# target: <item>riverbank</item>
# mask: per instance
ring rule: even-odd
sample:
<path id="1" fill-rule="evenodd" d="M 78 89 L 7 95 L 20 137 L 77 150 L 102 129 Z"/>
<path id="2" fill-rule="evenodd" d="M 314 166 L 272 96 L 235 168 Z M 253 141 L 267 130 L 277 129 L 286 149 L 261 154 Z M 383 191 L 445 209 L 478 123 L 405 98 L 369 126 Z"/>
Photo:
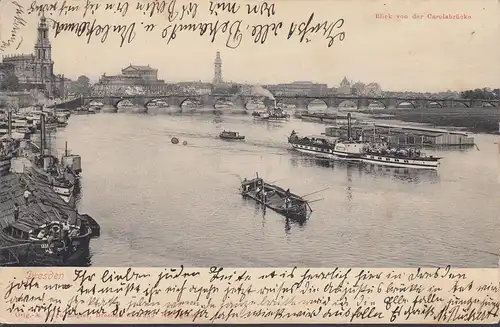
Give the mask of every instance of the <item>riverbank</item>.
<path id="1" fill-rule="evenodd" d="M 466 128 L 469 132 L 480 133 L 494 134 L 498 133 L 500 118 L 500 108 L 434 108 L 432 109 L 420 108 L 410 109 L 376 109 L 362 112 L 371 115 L 373 119 L 396 120 L 400 120 L 406 122 L 414 122 L 430 124 L 434 126 L 453 127 L 459 127 Z"/>

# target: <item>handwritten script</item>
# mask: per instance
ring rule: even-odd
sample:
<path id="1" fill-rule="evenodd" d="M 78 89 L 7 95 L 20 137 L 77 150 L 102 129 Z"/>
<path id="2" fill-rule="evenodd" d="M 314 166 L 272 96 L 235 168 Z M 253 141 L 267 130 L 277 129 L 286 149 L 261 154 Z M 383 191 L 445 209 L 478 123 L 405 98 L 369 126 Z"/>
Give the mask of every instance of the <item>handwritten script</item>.
<path id="1" fill-rule="evenodd" d="M 180 323 L 196 323 L 241 322 L 264 323 L 305 322 L 376 323 L 399 322 L 423 323 L 427 322 L 448 323 L 489 323 L 499 321 L 499 288 L 498 271 L 494 269 L 453 269 L 449 267 L 426 269 L 347 269 L 343 268 L 321 269 L 291 268 L 269 269 L 241 269 L 214 267 L 201 269 L 180 267 L 176 268 L 117 268 L 113 269 L 95 268 L 84 269 L 62 268 L 5 268 L 1 270 L 0 286 L 3 293 L 0 315 L 1 322 L 66 322 L 70 323 L 105 322 L 155 322 L 174 321 Z"/>
<path id="2" fill-rule="evenodd" d="M 161 41 L 169 44 L 190 34 L 198 36 L 213 43 L 221 38 L 227 48 L 237 49 L 245 39 L 255 44 L 263 44 L 275 38 L 294 40 L 306 44 L 321 39 L 328 48 L 343 41 L 347 35 L 343 28 L 345 24 L 344 18 L 322 19 L 312 10 L 297 20 L 279 14 L 278 5 L 272 2 L 260 1 L 252 3 L 209 1 L 192 2 L 172 0 L 164 1 L 118 1 L 106 2 L 86 0 L 80 1 L 59 0 L 49 3 L 35 1 L 24 8 L 18 8 L 28 15 L 44 15 L 50 23 L 56 38 L 66 34 L 85 39 L 87 43 L 95 41 L 103 43 L 108 41 L 111 35 L 115 36 L 120 47 L 131 43 L 145 33 L 152 33 Z M 110 21 L 116 22 L 118 18 L 122 23 L 110 23 Z"/>

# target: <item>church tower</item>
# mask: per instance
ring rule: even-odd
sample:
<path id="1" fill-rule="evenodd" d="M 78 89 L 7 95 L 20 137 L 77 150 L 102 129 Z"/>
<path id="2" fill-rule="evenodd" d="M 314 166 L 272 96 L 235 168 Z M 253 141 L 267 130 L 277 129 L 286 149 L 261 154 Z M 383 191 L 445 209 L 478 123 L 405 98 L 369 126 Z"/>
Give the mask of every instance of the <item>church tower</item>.
<path id="1" fill-rule="evenodd" d="M 221 84 L 223 83 L 222 76 L 222 61 L 220 57 L 220 53 L 218 50 L 216 53 L 216 56 L 214 64 L 214 76 L 213 83 L 214 85 Z"/>
<path id="2" fill-rule="evenodd" d="M 53 90 L 53 62 L 51 58 L 51 44 L 49 38 L 49 28 L 44 14 L 42 14 L 38 27 L 37 41 L 35 45 L 35 70 L 34 74 L 36 83 L 45 85 L 46 90 L 49 96 L 52 96 Z"/>

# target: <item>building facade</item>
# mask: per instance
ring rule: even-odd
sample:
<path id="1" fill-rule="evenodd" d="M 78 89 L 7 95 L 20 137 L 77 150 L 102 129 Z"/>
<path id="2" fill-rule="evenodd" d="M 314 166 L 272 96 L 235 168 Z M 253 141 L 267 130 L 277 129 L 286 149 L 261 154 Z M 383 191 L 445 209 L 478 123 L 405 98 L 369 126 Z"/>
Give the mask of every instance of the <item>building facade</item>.
<path id="1" fill-rule="evenodd" d="M 313 83 L 309 81 L 295 81 L 297 82 L 263 86 L 275 95 L 278 96 L 317 96 L 319 97 L 328 95 L 328 84 Z"/>
<path id="2" fill-rule="evenodd" d="M 44 91 L 48 97 L 52 97 L 56 96 L 60 97 L 64 97 L 66 88 L 65 84 L 66 80 L 63 75 L 54 75 L 54 62 L 52 59 L 52 49 L 49 34 L 49 28 L 45 16 L 42 15 L 37 30 L 37 40 L 35 44 L 33 54 L 17 54 L 4 56 L 0 68 L 0 75 L 5 75 L 7 70 L 12 70 L 19 82 L 20 89 L 36 89 Z"/>
<path id="3" fill-rule="evenodd" d="M 149 66 L 133 65 L 132 64 L 121 70 L 121 74 L 117 75 L 109 75 L 103 74 L 97 83 L 93 87 L 93 95 L 109 95 L 154 94 L 162 94 L 170 91 L 172 85 L 164 83 L 166 81 L 158 79 L 158 70 Z"/>
<path id="4" fill-rule="evenodd" d="M 337 88 L 337 93 L 343 95 L 349 95 L 354 93 L 356 91 L 352 89 L 351 84 L 347 79 L 348 78 L 344 77 L 340 84 L 339 88 Z"/>

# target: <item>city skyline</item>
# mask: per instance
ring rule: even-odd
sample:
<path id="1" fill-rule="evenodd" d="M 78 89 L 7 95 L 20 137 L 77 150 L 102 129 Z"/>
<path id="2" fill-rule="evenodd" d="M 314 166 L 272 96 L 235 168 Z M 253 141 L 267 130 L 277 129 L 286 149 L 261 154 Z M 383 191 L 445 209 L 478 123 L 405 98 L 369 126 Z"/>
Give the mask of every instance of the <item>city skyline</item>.
<path id="1" fill-rule="evenodd" d="M 276 3 L 277 18 L 289 21 L 308 17 L 304 13 L 314 8 L 318 20 L 344 17 L 347 35 L 345 41 L 327 48 L 325 41 L 319 38 L 308 44 L 299 44 L 297 40 L 269 36 L 269 43 L 262 45 L 251 44 L 248 36 L 238 49 L 232 50 L 224 46 L 225 38 L 211 44 L 204 38 L 184 34 L 169 45 L 150 34 L 143 34 L 132 43 L 118 48 L 118 36 L 110 34 L 107 43 L 101 44 L 96 40 L 86 45 L 86 38 L 78 38 L 70 32 L 62 32 L 56 39 L 52 28 L 50 35 L 55 74 L 62 74 L 74 80 L 81 75 L 87 76 L 95 83 L 103 73 L 113 75 L 130 64 L 151 66 L 159 70 L 159 77 L 167 82 L 212 81 L 214 72 L 213 64 L 215 52 L 219 51 L 222 59 L 222 78 L 229 82 L 267 85 L 307 80 L 316 83 L 324 83 L 331 87 L 337 87 L 345 75 L 350 81 L 368 83 L 377 82 L 387 91 L 442 92 L 449 90 L 456 91 L 487 87 L 498 88 L 500 84 L 499 46 L 495 10 L 498 6 L 496 1 L 482 0 L 476 2 L 453 0 L 453 10 L 466 12 L 472 16 L 471 20 L 447 21 L 400 21 L 375 19 L 375 14 L 382 12 L 442 12 L 449 10 L 450 2 L 446 5 L 440 2 L 398 5 L 395 1 L 375 1 L 365 4 L 362 12 L 354 10 L 360 5 L 344 2 L 333 10 L 328 10 L 326 6 L 333 1 L 314 1 L 315 6 L 298 4 Z M 2 54 L 31 53 L 36 39 L 36 28 L 39 17 L 35 15 L 25 16 L 27 25 L 20 30 L 23 40 L 18 49 L 13 45 L 6 49 Z M 69 14 L 59 19 L 80 21 L 76 14 Z M 124 23 L 116 16 L 108 16 L 108 23 Z M 127 21 L 137 19 L 132 9 L 126 17 Z M 198 20 L 213 20 L 199 12 Z M 161 23 L 159 17 L 153 17 L 148 22 Z M 247 21 L 258 23 L 262 21 L 246 17 Z M 96 14 L 97 19 L 102 19 L 105 12 Z M 2 25 L 2 36 L 8 26 Z M 71 55 L 68 60 L 68 47 L 71 47 Z"/>

